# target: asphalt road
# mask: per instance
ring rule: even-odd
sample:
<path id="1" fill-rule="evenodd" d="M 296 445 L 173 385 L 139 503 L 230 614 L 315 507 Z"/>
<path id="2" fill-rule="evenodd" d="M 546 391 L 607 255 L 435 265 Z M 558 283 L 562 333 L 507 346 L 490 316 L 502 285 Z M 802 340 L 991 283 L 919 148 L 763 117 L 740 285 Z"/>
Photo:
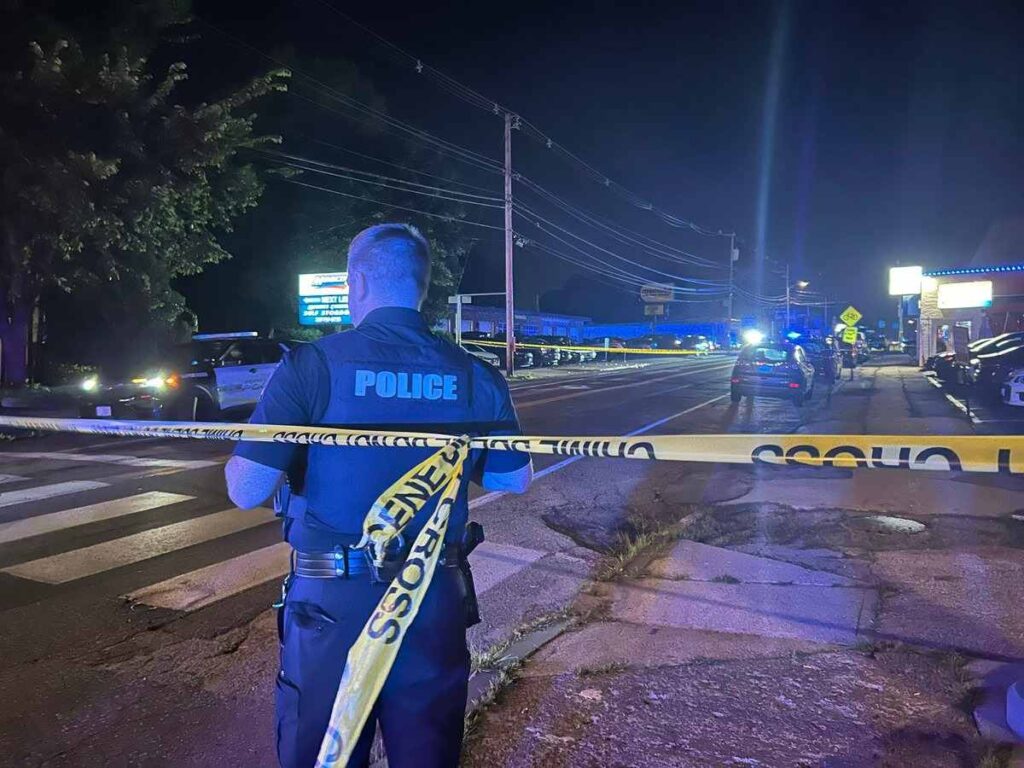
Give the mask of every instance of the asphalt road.
<path id="1" fill-rule="evenodd" d="M 219 734 L 216 717 L 262 723 L 245 740 L 257 765 L 273 765 L 267 749 L 270 702 L 266 683 L 273 675 L 273 636 L 265 619 L 288 555 L 270 511 L 235 510 L 225 496 L 221 469 L 231 449 L 227 443 L 48 435 L 0 444 L 0 689 L 8 693 L 0 699 L 0 765 L 204 765 L 214 746 L 240 743 Z M 761 400 L 734 405 L 727 398 L 731 357 L 658 361 L 619 370 L 588 371 L 513 382 L 514 396 L 526 433 L 560 435 L 617 435 L 645 433 L 790 432 L 830 406 L 821 392 L 804 409 L 782 401 Z M 602 525 L 617 526 L 623 504 L 602 502 L 599 490 L 582 500 L 563 491 L 584 476 L 564 471 L 578 460 L 537 457 L 537 487 L 522 499 L 475 493 L 473 514 L 494 529 L 475 566 L 479 591 L 493 604 L 492 620 L 477 631 L 480 638 L 494 637 L 525 614 L 517 607 L 538 584 L 558 585 L 557 568 L 572 570 L 585 554 L 559 565 L 544 537 L 558 529 L 585 544 Z M 649 470 L 619 459 L 602 468 L 611 482 L 633 482 Z M 546 495 L 545 514 L 531 511 L 532 494 Z M 559 493 L 572 512 L 559 519 Z"/>

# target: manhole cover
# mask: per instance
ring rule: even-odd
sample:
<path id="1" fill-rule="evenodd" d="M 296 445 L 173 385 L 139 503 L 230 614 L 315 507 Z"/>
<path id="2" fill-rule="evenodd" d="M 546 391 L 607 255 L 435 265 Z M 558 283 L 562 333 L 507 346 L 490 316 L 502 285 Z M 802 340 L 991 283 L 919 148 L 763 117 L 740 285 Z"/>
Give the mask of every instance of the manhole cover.
<path id="1" fill-rule="evenodd" d="M 873 527 L 880 528 L 887 532 L 900 533 L 918 533 L 925 530 L 926 526 L 922 523 L 912 520 L 903 518 L 888 516 L 868 516 L 862 519 Z"/>

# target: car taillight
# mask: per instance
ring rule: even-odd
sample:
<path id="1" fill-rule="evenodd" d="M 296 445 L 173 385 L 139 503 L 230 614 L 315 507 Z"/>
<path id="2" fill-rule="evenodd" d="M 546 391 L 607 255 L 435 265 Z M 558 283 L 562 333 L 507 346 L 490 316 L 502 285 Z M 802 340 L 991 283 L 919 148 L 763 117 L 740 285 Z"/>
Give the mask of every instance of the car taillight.
<path id="1" fill-rule="evenodd" d="M 792 381 L 787 385 L 792 389 L 798 389 L 801 387 L 801 383 L 796 381 Z"/>
<path id="2" fill-rule="evenodd" d="M 740 377 L 732 377 L 731 379 L 731 383 L 734 384 L 740 383 L 741 379 Z"/>

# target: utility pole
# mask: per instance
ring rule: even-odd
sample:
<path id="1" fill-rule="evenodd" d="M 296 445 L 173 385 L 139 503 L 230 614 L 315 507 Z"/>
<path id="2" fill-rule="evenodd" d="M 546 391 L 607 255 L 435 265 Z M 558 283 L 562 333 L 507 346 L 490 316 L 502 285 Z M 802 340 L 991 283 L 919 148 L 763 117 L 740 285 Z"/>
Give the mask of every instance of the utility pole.
<path id="1" fill-rule="evenodd" d="M 788 263 L 785 268 L 786 272 L 786 288 L 785 299 L 786 305 L 785 324 L 787 332 L 790 326 L 790 304 L 791 300 L 790 291 L 790 267 Z"/>
<path id="2" fill-rule="evenodd" d="M 514 328 L 513 252 L 512 203 L 511 131 L 512 127 L 512 113 L 506 112 L 504 116 L 504 205 L 505 268 L 506 320 L 506 373 L 510 378 L 514 372 L 514 351 L 515 347 Z"/>
<path id="3" fill-rule="evenodd" d="M 737 254 L 735 248 L 735 233 L 729 234 L 729 288 L 727 306 L 726 341 L 727 349 L 731 344 L 731 334 L 734 306 L 734 266 L 737 259 Z"/>

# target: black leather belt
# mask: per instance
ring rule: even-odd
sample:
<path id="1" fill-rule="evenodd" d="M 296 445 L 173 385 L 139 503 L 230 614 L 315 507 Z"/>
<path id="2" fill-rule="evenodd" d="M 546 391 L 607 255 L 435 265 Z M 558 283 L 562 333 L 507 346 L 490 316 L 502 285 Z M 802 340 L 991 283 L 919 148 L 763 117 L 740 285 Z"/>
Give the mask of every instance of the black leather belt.
<path id="1" fill-rule="evenodd" d="M 294 550 L 292 573 L 296 576 L 308 578 L 333 578 L 372 577 L 382 581 L 389 581 L 397 575 L 408 554 L 408 552 L 387 559 L 383 568 L 375 569 L 371 568 L 364 551 L 340 548 L 334 551 L 323 553 L 308 553 Z M 458 564 L 462 549 L 458 543 L 451 542 L 444 545 L 440 554 L 440 564 Z"/>

